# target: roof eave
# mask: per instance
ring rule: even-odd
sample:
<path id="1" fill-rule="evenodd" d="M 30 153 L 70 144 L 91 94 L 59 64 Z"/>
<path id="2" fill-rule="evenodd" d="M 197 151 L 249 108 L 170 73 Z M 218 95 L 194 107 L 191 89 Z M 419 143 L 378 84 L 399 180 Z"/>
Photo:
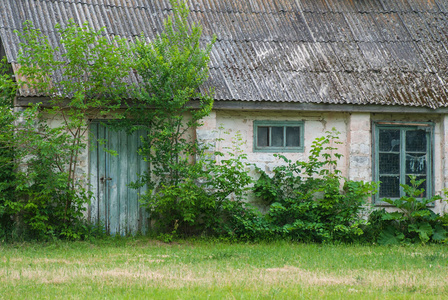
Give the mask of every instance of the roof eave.
<path id="1" fill-rule="evenodd" d="M 227 100 L 223 101 L 215 100 L 214 105 L 214 110 L 247 110 L 270 111 L 307 111 L 330 112 L 347 112 L 386 113 L 404 113 L 427 114 L 444 114 L 448 113 L 448 107 L 442 107 L 434 109 L 427 107 L 395 105 L 343 104 L 311 103 L 285 102 L 255 101 L 231 101 Z"/>

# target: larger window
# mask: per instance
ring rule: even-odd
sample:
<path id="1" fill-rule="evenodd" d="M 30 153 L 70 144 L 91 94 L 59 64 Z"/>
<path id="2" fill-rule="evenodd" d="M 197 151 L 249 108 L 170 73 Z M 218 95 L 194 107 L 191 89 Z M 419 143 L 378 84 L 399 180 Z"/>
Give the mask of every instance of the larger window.
<path id="1" fill-rule="evenodd" d="M 422 197 L 430 197 L 432 192 L 432 131 L 433 126 L 427 123 L 417 124 L 394 124 L 382 122 L 375 123 L 374 148 L 374 180 L 381 182 L 376 201 L 380 202 L 382 198 L 398 198 L 404 195 L 404 191 L 400 184 L 410 184 L 409 175 L 413 175 L 420 179 L 425 179 L 425 182 L 419 187 L 426 189 Z"/>
<path id="2" fill-rule="evenodd" d="M 254 152 L 302 152 L 304 148 L 303 145 L 304 123 L 300 121 L 254 121 Z"/>

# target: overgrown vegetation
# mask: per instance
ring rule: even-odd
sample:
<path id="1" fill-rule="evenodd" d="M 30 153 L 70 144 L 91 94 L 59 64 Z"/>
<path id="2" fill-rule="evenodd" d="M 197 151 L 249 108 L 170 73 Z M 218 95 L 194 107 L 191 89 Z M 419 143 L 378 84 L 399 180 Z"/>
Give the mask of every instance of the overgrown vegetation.
<path id="1" fill-rule="evenodd" d="M 313 141 L 306 161 L 292 161 L 282 155 L 276 155 L 280 163 L 270 174 L 256 167 L 259 177 L 255 183 L 249 175 L 247 157 L 241 150 L 243 142 L 239 132 L 225 138 L 234 145 L 223 152 L 215 151 L 214 146 L 201 144 L 194 134 L 196 128 L 201 126 L 201 120 L 209 114 L 213 105 L 213 90 L 201 90 L 208 76 L 208 64 L 214 38 L 203 46 L 201 26 L 187 23 L 189 10 L 181 0 L 171 0 L 174 15 L 166 20 L 164 29 L 154 41 L 148 42 L 143 35 L 130 47 L 121 39 L 108 40 L 101 31 L 96 31 L 86 24 L 79 26 L 72 22 L 56 27 L 62 47 L 53 49 L 46 37 L 29 22 L 25 22 L 24 31 L 19 34 L 23 41 L 22 50 L 18 57 L 18 80 L 14 82 L 5 60 L 0 78 L 0 240 L 15 240 L 22 238 L 45 240 L 58 238 L 83 239 L 92 234 L 93 227 L 85 221 L 83 215 L 92 196 L 86 184 L 86 178 L 79 166 L 85 158 L 90 120 L 107 117 L 122 120 L 118 122 L 103 122 L 111 128 L 128 132 L 143 132 L 139 153 L 148 163 L 148 168 L 131 187 L 136 188 L 146 187 L 146 192 L 141 195 L 141 202 L 149 211 L 158 237 L 167 242 L 178 236 L 195 235 L 212 235 L 231 240 L 252 241 L 282 239 L 306 242 L 334 242 L 377 241 L 382 244 L 447 242 L 448 217 L 434 214 L 427 205 L 442 198 L 436 196 L 429 199 L 419 198 L 424 191 L 418 188 L 422 182 L 411 177 L 411 185 L 401 185 L 407 195 L 395 200 L 383 199 L 398 210 L 393 212 L 375 211 L 371 214 L 366 201 L 379 188 L 377 183 L 347 180 L 336 167 L 341 156 L 338 152 L 339 134 L 335 129 Z M 12 101 L 18 88 L 31 89 L 47 97 L 50 105 L 34 104 L 19 112 L 12 111 Z M 266 209 L 263 214 L 246 202 L 249 188 Z M 136 88 L 126 83 L 131 70 L 137 74 L 140 84 Z"/>
<path id="2" fill-rule="evenodd" d="M 272 177 L 259 169 L 260 177 L 254 187 L 255 194 L 265 203 L 269 205 L 269 211 L 265 217 L 268 224 L 268 234 L 294 240 L 311 242 L 338 241 L 352 242 L 363 233 L 363 228 L 367 223 L 363 216 L 367 198 L 376 191 L 376 184 L 347 180 L 341 176 L 341 172 L 337 168 L 337 162 L 342 156 L 337 152 L 338 134 L 334 129 L 325 136 L 313 140 L 308 160 L 293 162 L 282 155 L 278 156 L 285 164 L 274 168 Z"/>
<path id="3" fill-rule="evenodd" d="M 0 187 L 0 192 L 3 196 L 0 203 L 4 215 L 14 218 L 17 233 L 10 232 L 9 236 L 36 239 L 60 238 L 79 239 L 88 234 L 89 228 L 84 220 L 83 215 L 90 198 L 84 179 L 85 175 L 78 171 L 81 153 L 85 151 L 89 120 L 114 111 L 119 107 L 126 87 L 124 79 L 128 74 L 128 53 L 123 41 L 116 39 L 111 42 L 99 31 L 95 31 L 86 24 L 79 26 L 72 22 L 56 28 L 61 38 L 62 49 L 52 47 L 45 36 L 26 21 L 23 32 L 18 34 L 23 41 L 17 62 L 20 67 L 16 84 L 6 72 L 1 83 L 4 102 L 2 106 L 0 143 L 6 151 L 12 152 L 14 157 L 6 155 L 2 157 L 2 169 L 6 178 Z M 13 112 L 11 108 L 11 102 L 15 93 L 15 83 L 19 88 L 32 89 L 48 98 L 51 106 L 42 110 L 41 104 L 31 105 L 23 111 Z M 59 74 L 60 78 L 52 78 L 53 74 Z"/>
<path id="4" fill-rule="evenodd" d="M 425 179 L 417 180 L 416 177 L 411 175 L 410 178 L 410 185 L 400 184 L 406 195 L 396 199 L 390 199 L 386 198 L 382 200 L 396 209 L 388 212 L 383 209 L 372 214 L 371 218 L 373 225 L 372 230 L 376 230 L 378 237 L 378 243 L 384 245 L 397 244 L 420 243 L 425 244 L 429 242 L 447 242 L 447 218 L 433 212 L 430 207 L 435 201 L 443 199 L 437 195 L 427 199 L 423 197 L 424 189 L 418 189 L 423 183 Z"/>
<path id="5" fill-rule="evenodd" d="M 16 86 L 9 70 L 6 58 L 3 58 L 0 64 L 0 128 L 2 129 L 0 132 L 0 209 L 0 240 L 4 240 L 7 235 L 13 230 L 12 216 L 6 205 L 6 201 L 14 198 L 14 188 L 11 184 L 14 179 L 14 166 L 13 162 L 14 158 L 14 149 L 4 142 L 9 138 L 9 132 L 2 130 L 15 121 L 11 113 L 12 109 L 12 100 L 16 92 Z"/>
<path id="6" fill-rule="evenodd" d="M 196 162 L 195 158 L 201 156 L 202 150 L 197 141 L 191 134 L 192 130 L 201 125 L 201 119 L 209 114 L 213 105 L 212 91 L 202 92 L 198 90 L 208 77 L 208 66 L 209 56 L 214 39 L 203 48 L 199 45 L 203 29 L 197 24 L 188 24 L 187 18 L 189 11 L 184 2 L 174 0 L 170 2 L 175 13 L 164 21 L 164 30 L 149 44 L 143 36 L 135 43 L 135 69 L 140 76 L 140 91 L 135 102 L 127 108 L 125 122 L 119 123 L 129 132 L 142 129 L 148 134 L 141 136 L 142 144 L 139 153 L 149 164 L 149 169 L 133 187 L 146 185 L 148 190 L 142 197 L 142 201 L 148 208 L 160 231 L 168 231 L 197 232 L 203 229 L 199 219 L 209 214 L 215 203 L 207 194 L 202 185 L 197 183 L 207 175 L 203 172 L 204 162 L 200 161 Z M 196 105 L 192 106 L 192 99 Z"/>
<path id="7" fill-rule="evenodd" d="M 241 136 L 237 133 L 234 137 L 226 136 L 233 141 L 233 147 L 225 153 L 217 151 L 210 155 L 205 153 L 205 146 L 198 148 L 197 161 L 188 168 L 187 176 L 183 178 L 175 185 L 161 187 L 153 196 L 148 194 L 143 199 L 148 201 L 148 206 L 157 225 L 155 230 L 161 232 L 164 240 L 169 239 L 177 235 L 196 235 L 200 234 L 223 235 L 227 236 L 232 235 L 237 217 L 246 213 L 248 204 L 244 202 L 248 185 L 253 181 L 247 171 L 246 155 L 240 151 Z"/>

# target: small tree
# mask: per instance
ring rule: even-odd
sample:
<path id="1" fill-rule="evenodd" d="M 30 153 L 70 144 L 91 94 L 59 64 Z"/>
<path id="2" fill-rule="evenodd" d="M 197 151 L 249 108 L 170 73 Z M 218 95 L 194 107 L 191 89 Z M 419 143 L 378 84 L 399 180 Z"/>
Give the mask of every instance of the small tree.
<path id="1" fill-rule="evenodd" d="M 162 202 L 173 207 L 170 218 L 162 218 L 172 227 L 176 221 L 182 226 L 183 222 L 193 221 L 198 215 L 187 213 L 189 205 L 185 202 L 196 198 L 194 207 L 211 205 L 203 203 L 208 201 L 197 184 L 202 165 L 191 163 L 201 150 L 191 130 L 200 125 L 200 120 L 209 114 L 213 104 L 212 91 L 202 93 L 198 90 L 208 77 L 208 69 L 209 55 L 214 42 L 214 38 L 203 48 L 201 48 L 202 28 L 197 24 L 189 25 L 188 20 L 188 8 L 184 2 L 177 0 L 170 0 L 173 10 L 173 16 L 166 19 L 164 23 L 164 30 L 149 44 L 142 36 L 135 44 L 136 62 L 135 68 L 141 79 L 141 92 L 136 102 L 128 110 L 130 123 L 127 124 L 130 131 L 142 128 L 148 133 L 143 138 L 141 153 L 150 164 L 150 169 L 139 183 L 148 185 L 148 191 L 143 200 L 153 212 Z M 197 106 L 192 106 L 193 99 Z M 157 211 L 152 215 L 157 217 Z"/>
<path id="2" fill-rule="evenodd" d="M 101 30 L 97 31 L 85 24 L 79 27 L 72 20 L 64 27 L 57 24 L 56 28 L 60 35 L 61 47 L 52 47 L 47 38 L 28 21 L 24 25 L 24 30 L 19 35 L 23 41 L 18 58 L 19 72 L 18 88 L 33 90 L 48 97 L 49 107 L 45 110 L 39 105 L 34 105 L 19 114 L 3 108 L 4 113 L 13 121 L 1 127 L 0 142 L 9 149 L 14 149 L 14 180 L 2 184 L 1 191 L 12 187 L 15 191 L 15 199 L 4 200 L 4 206 L 12 213 L 18 214 L 34 236 L 43 237 L 50 235 L 80 238 L 80 222 L 85 204 L 89 201 L 89 197 L 78 180 L 81 175 L 77 170 L 80 152 L 85 149 L 89 120 L 107 114 L 118 108 L 126 90 L 125 78 L 129 72 L 129 53 L 124 41 L 119 39 L 108 40 Z M 63 125 L 50 127 L 45 120 L 52 116 Z M 2 90 L 6 90 L 11 82 L 6 80 L 0 82 Z"/>
<path id="3" fill-rule="evenodd" d="M 12 102 L 16 92 L 16 85 L 10 72 L 5 56 L 0 63 L 0 240 L 7 238 L 12 228 L 11 223 L 11 215 L 5 203 L 14 197 L 14 189 L 9 183 L 14 180 L 14 150 L 5 141 L 10 140 L 11 134 L 5 130 L 14 120 L 12 112 Z"/>
<path id="4" fill-rule="evenodd" d="M 24 32 L 19 34 L 24 41 L 21 45 L 22 49 L 18 56 L 19 73 L 24 79 L 19 81 L 20 86 L 31 88 L 48 97 L 51 108 L 46 113 L 53 114 L 62 119 L 63 125 L 60 129 L 69 134 L 70 143 L 67 185 L 69 189 L 73 189 L 75 184 L 77 163 L 80 151 L 85 148 L 84 142 L 89 123 L 89 120 L 110 114 L 120 107 L 121 101 L 127 95 L 125 91 L 128 87 L 124 79 L 129 75 L 130 63 L 130 52 L 123 39 L 114 38 L 110 41 L 103 33 L 103 29 L 95 30 L 85 23 L 80 27 L 70 19 L 66 26 L 56 25 L 56 28 L 60 35 L 61 48 L 50 45 L 47 38 L 27 20 L 24 25 Z"/>

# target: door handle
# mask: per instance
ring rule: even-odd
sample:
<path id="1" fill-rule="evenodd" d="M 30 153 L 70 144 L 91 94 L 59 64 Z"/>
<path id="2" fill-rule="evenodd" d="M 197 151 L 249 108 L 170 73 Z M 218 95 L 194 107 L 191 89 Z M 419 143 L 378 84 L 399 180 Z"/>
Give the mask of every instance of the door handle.
<path id="1" fill-rule="evenodd" d="M 100 181 L 103 183 L 108 180 L 112 180 L 112 178 L 108 177 L 104 177 L 104 176 L 100 178 Z"/>

